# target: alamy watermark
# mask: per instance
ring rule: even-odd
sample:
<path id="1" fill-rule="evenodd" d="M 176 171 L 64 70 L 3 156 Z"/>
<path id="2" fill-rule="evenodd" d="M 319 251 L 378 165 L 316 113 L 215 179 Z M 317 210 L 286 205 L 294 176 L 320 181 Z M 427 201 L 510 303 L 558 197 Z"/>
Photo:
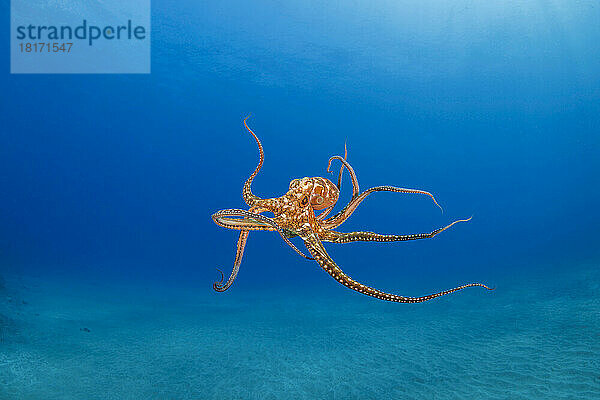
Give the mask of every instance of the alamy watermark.
<path id="1" fill-rule="evenodd" d="M 150 0 L 106 0 L 102 2 L 82 2 L 78 0 L 64 0 L 60 2 L 49 0 L 11 0 L 11 73 L 150 73 Z"/>

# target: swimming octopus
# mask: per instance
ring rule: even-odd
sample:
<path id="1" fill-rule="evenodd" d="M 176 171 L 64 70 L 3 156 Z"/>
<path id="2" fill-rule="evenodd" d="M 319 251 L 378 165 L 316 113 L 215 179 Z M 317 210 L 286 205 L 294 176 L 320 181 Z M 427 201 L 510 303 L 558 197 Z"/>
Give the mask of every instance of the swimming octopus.
<path id="1" fill-rule="evenodd" d="M 218 226 L 240 231 L 234 265 L 227 282 L 223 283 L 224 277 L 223 272 L 218 270 L 221 274 L 221 280 L 212 284 L 215 291 L 224 292 L 232 285 L 239 271 L 245 246 L 250 231 L 276 231 L 291 248 L 306 259 L 313 260 L 334 279 L 343 285 L 357 292 L 386 301 L 404 303 L 417 303 L 426 301 L 458 291 L 468 287 L 478 286 L 491 290 L 488 286 L 480 283 L 471 283 L 436 293 L 420 297 L 409 297 L 387 293 L 360 283 L 343 272 L 326 251 L 323 242 L 344 243 L 359 241 L 388 242 L 424 239 L 433 237 L 457 223 L 468 221 L 472 218 L 457 221 L 428 233 L 403 235 L 381 234 L 370 232 L 339 232 L 334 230 L 350 217 L 363 200 L 373 192 L 390 192 L 427 195 L 441 208 L 432 194 L 422 190 L 401 188 L 390 186 L 379 186 L 371 188 L 361 193 L 355 171 L 347 161 L 347 148 L 344 157 L 334 156 L 329 159 L 327 171 L 329 172 L 333 161 L 337 160 L 341 162 L 337 185 L 323 177 L 307 177 L 291 180 L 287 193 L 277 198 L 262 199 L 252 193 L 251 185 L 263 165 L 264 153 L 262 145 L 256 134 L 247 126 L 247 116 L 244 120 L 244 126 L 257 142 L 260 157 L 258 165 L 243 186 L 243 198 L 249 209 L 228 209 L 219 211 L 212 215 L 212 219 Z M 344 168 L 348 171 L 353 185 L 352 197 L 348 204 L 333 216 L 326 218 L 338 201 Z M 311 256 L 306 255 L 289 240 L 296 236 L 302 239 Z M 266 217 L 262 212 L 272 212 L 274 217 Z"/>

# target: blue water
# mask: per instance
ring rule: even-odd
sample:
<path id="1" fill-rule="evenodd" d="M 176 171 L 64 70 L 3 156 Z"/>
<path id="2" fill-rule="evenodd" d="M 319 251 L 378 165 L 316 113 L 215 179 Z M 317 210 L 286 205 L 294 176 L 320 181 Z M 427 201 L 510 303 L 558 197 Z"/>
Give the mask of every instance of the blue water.
<path id="1" fill-rule="evenodd" d="M 401 2 L 203 2 L 154 0 L 152 6 L 152 73 L 148 75 L 9 75 L 9 36 L 0 39 L 2 55 L 0 122 L 0 399 L 315 399 L 411 398 L 427 399 L 600 399 L 600 210 L 600 23 L 600 7 L 595 1 L 507 2 L 495 1 Z M 281 197 L 294 177 L 325 176 L 328 157 L 343 153 L 345 143 L 362 188 L 387 184 L 432 191 L 444 209 L 444 214 L 425 196 L 374 193 L 340 229 L 409 234 L 427 232 L 460 218 L 474 217 L 428 241 L 326 245 L 333 259 L 353 278 L 382 290 L 407 296 L 424 295 L 472 281 L 496 286 L 494 293 L 475 287 L 418 305 L 387 303 L 355 293 L 339 285 L 316 265 L 292 252 L 276 233 L 251 232 L 237 282 L 224 294 L 211 290 L 219 268 L 228 273 L 234 260 L 237 232 L 217 227 L 209 216 L 220 209 L 245 207 L 241 195 L 242 184 L 257 164 L 257 148 L 241 122 L 251 112 L 249 123 L 263 142 L 267 159 L 252 188 L 261 197 Z M 345 177 L 340 204 L 349 201 L 350 181 Z M 0 12 L 7 20 L 10 5 L 1 3 Z"/>

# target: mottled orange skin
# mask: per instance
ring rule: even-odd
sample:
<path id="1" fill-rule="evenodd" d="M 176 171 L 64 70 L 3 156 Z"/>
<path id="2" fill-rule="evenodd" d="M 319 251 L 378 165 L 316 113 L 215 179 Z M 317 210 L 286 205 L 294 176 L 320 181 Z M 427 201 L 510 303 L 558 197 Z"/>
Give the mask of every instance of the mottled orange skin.
<path id="1" fill-rule="evenodd" d="M 313 229 L 319 232 L 323 232 L 323 228 L 320 224 L 315 215 L 315 210 L 322 210 L 336 204 L 339 197 L 339 190 L 329 179 L 318 177 L 310 178 L 306 177 L 291 181 L 288 192 L 282 196 L 278 198 L 259 200 L 253 203 L 255 208 L 262 211 L 272 212 L 274 215 L 273 219 L 277 225 L 284 229 L 297 233 L 307 228 Z"/>

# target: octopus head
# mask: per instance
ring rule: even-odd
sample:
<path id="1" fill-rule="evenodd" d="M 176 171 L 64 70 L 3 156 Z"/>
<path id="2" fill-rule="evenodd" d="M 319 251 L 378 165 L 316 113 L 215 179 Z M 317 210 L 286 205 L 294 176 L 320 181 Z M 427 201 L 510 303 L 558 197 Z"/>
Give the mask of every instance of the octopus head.
<path id="1" fill-rule="evenodd" d="M 288 193 L 293 192 L 298 199 L 302 207 L 310 205 L 314 210 L 322 210 L 335 204 L 339 197 L 339 188 L 328 179 L 320 177 L 314 177 L 312 178 L 307 177 L 299 179 L 295 179 L 290 182 L 289 191 Z"/>

